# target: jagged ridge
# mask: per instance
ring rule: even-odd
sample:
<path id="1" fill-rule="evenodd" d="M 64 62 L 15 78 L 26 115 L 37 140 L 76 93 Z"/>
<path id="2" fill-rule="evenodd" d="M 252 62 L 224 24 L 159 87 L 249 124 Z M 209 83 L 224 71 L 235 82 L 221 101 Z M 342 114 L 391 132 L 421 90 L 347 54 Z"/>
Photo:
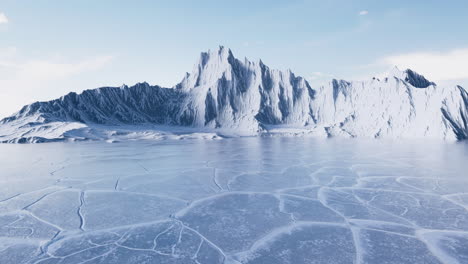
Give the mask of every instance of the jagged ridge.
<path id="1" fill-rule="evenodd" d="M 468 139 L 468 95 L 462 87 L 442 88 L 411 70 L 401 71 L 394 69 L 385 80 L 374 79 L 364 82 L 350 82 L 342 80 L 332 80 L 329 84 L 315 89 L 303 78 L 295 75 L 290 71 L 272 70 L 261 61 L 255 62 L 237 60 L 229 49 L 221 47 L 217 50 L 202 53 L 192 72 L 186 75 L 181 82 L 172 88 L 164 88 L 143 83 L 130 87 L 107 87 L 85 91 L 81 94 L 71 93 L 58 99 L 46 102 L 38 102 L 25 106 L 16 114 L 0 121 L 0 141 L 9 142 L 58 140 L 76 137 L 76 133 L 69 132 L 97 125 L 114 126 L 169 125 L 216 131 L 241 132 L 251 134 L 280 131 L 289 133 L 291 128 L 302 130 L 301 134 L 308 133 L 327 136 L 376 137 L 429 137 L 447 139 Z M 49 130 L 57 131 L 58 124 L 63 128 L 63 133 L 47 134 Z"/>

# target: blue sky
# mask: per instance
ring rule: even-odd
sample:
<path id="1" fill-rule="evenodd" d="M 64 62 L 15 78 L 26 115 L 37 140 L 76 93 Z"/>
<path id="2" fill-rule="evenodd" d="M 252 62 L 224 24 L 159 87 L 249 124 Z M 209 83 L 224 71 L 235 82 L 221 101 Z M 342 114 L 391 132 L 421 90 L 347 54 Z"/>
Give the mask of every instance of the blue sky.
<path id="1" fill-rule="evenodd" d="M 201 52 L 222 45 L 230 47 L 238 58 L 261 59 L 272 68 L 291 69 L 297 74 L 308 78 L 313 86 L 335 78 L 354 80 L 382 75 L 394 65 L 404 68 L 410 67 L 440 84 L 468 86 L 468 2 L 455 0 L 449 1 L 420 0 L 410 1 L 356 1 L 346 0 L 310 1 L 292 0 L 288 1 L 260 0 L 216 1 L 212 0 L 188 1 L 136 1 L 86 0 L 78 1 L 48 0 L 0 0 L 0 118 L 17 111 L 22 105 L 38 100 L 49 100 L 69 92 L 104 86 L 116 86 L 144 81 L 165 86 L 175 85 L 185 73 L 191 71 Z"/>

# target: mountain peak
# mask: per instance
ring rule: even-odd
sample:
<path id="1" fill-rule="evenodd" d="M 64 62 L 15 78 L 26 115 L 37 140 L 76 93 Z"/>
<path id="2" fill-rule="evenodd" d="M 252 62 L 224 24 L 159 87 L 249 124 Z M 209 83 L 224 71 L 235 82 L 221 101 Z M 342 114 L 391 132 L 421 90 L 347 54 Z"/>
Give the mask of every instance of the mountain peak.
<path id="1" fill-rule="evenodd" d="M 432 85 L 435 85 L 435 83 L 428 80 L 422 75 L 415 72 L 410 69 L 408 69 L 405 71 L 406 75 L 405 81 L 409 82 L 412 85 L 417 88 L 426 88 Z"/>
<path id="2" fill-rule="evenodd" d="M 220 47 L 216 50 L 209 50 L 206 52 L 202 52 L 200 55 L 200 59 L 198 65 L 202 67 L 203 67 L 208 64 L 209 61 L 214 60 L 218 62 L 227 62 L 229 58 L 234 58 L 234 56 L 232 52 L 229 48 L 225 48 L 224 46 L 218 46 Z"/>
<path id="3" fill-rule="evenodd" d="M 450 89 L 427 89 L 419 93 L 413 88 L 425 88 L 435 84 L 410 69 L 402 71 L 396 67 L 389 72 L 389 82 L 348 82 L 335 80 L 315 91 L 303 77 L 294 75 L 290 70 L 284 71 L 271 69 L 261 61 L 253 62 L 236 59 L 229 48 L 221 47 L 201 54 L 200 61 L 173 89 L 139 83 L 133 86 L 109 87 L 87 90 L 80 94 L 72 93 L 51 101 L 34 103 L 24 107 L 17 113 L 0 121 L 0 142 L 37 142 L 92 139 L 114 137 L 114 126 L 121 125 L 140 131 L 148 125 L 180 126 L 189 127 L 195 131 L 223 131 L 253 135 L 284 128 L 291 132 L 298 129 L 306 134 L 328 136 L 410 137 L 414 136 L 453 139 L 468 139 L 468 99 L 468 94 L 461 86 Z M 129 133 L 124 127 L 126 139 Z"/>
<path id="4" fill-rule="evenodd" d="M 232 54 L 232 52 L 230 48 L 227 48 L 222 45 L 221 44 L 218 48 L 217 53 L 221 55 L 222 54 Z"/>
<path id="5" fill-rule="evenodd" d="M 232 62 L 236 60 L 231 50 L 221 45 L 217 49 L 213 50 L 209 50 L 201 53 L 198 63 L 195 64 L 193 69 L 191 73 L 186 73 L 182 81 L 178 85 L 174 86 L 179 89 L 190 89 L 198 86 L 207 84 L 217 80 L 222 76 L 224 72 L 228 71 Z"/>
<path id="6" fill-rule="evenodd" d="M 389 71 L 388 76 L 391 77 L 395 77 L 401 79 L 405 79 L 405 72 L 400 70 L 397 66 L 395 66 Z"/>
<path id="7" fill-rule="evenodd" d="M 407 70 L 402 71 L 396 66 L 395 65 L 389 73 L 389 77 L 394 77 L 402 80 L 408 83 L 417 88 L 426 88 L 432 85 L 435 85 L 435 83 L 428 80 L 422 75 L 410 69 L 405 69 Z"/>

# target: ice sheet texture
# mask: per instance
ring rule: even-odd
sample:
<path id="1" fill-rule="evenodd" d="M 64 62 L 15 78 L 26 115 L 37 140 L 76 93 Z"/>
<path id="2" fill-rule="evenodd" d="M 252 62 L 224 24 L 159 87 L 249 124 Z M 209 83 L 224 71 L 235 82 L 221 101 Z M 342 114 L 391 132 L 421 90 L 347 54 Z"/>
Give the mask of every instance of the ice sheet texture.
<path id="1" fill-rule="evenodd" d="M 404 142 L 299 138 L 234 138 L 215 141 L 189 139 L 154 142 L 98 143 L 55 143 L 40 145 L 0 145 L 0 263 L 294 263 L 468 263 L 468 144 L 462 143 Z"/>

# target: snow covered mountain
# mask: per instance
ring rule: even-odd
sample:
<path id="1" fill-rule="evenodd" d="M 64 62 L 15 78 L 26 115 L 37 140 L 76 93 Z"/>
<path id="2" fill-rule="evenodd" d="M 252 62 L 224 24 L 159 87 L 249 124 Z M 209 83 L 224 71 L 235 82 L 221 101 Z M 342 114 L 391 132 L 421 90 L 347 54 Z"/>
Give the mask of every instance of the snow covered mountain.
<path id="1" fill-rule="evenodd" d="M 400 71 L 396 68 L 383 80 L 375 78 L 364 82 L 349 82 L 342 80 L 332 80 L 328 85 L 313 87 L 303 78 L 295 75 L 290 71 L 282 71 L 271 69 L 262 62 L 241 61 L 235 58 L 231 50 L 221 47 L 217 50 L 202 53 L 192 72 L 186 75 L 181 82 L 172 88 L 167 88 L 141 83 L 131 87 L 106 87 L 85 91 L 80 94 L 70 93 L 58 99 L 46 102 L 38 102 L 25 106 L 17 113 L 0 121 L 0 142 L 40 142 L 70 140 L 118 140 L 138 138 L 155 138 L 196 136 L 214 138 L 218 135 L 256 135 L 268 133 L 295 135 L 408 138 L 425 137 L 452 140 L 468 139 L 468 94 L 463 87 L 440 87 L 411 70 Z"/>

